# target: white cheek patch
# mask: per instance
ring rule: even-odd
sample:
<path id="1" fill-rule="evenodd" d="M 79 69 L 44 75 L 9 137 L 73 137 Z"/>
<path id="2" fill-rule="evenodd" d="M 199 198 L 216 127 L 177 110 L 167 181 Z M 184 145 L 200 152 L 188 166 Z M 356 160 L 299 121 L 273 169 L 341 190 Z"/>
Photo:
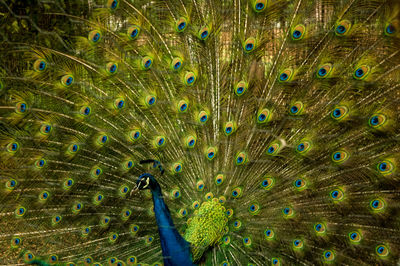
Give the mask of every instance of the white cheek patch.
<path id="1" fill-rule="evenodd" d="M 149 178 L 146 179 L 146 185 L 142 188 L 147 188 L 149 185 Z"/>

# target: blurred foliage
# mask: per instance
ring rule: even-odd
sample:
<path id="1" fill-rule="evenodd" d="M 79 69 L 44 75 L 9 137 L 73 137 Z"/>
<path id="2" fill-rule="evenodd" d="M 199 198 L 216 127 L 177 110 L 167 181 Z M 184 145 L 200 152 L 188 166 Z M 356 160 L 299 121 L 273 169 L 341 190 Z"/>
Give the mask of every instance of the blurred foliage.
<path id="1" fill-rule="evenodd" d="M 2 61 L 7 59 L 7 65 L 8 71 L 16 72 L 24 68 L 24 63 L 21 64 L 22 54 L 14 50 L 17 43 L 27 43 L 42 46 L 51 47 L 60 51 L 66 51 L 71 49 L 70 43 L 73 41 L 72 38 L 81 34 L 85 29 L 83 22 L 76 18 L 82 18 L 87 19 L 94 4 L 91 0 L 74 1 L 62 0 L 0 0 L 0 60 L 1 66 L 5 67 Z M 0 76 L 3 71 L 0 70 Z"/>

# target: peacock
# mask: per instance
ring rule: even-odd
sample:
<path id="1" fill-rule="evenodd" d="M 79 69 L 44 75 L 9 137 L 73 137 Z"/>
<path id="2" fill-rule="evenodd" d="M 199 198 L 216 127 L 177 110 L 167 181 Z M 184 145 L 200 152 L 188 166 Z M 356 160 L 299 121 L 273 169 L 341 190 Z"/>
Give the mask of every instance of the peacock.
<path id="1" fill-rule="evenodd" d="M 400 2 L 396 0 L 67 0 L 0 0 L 0 265 L 162 265 L 166 266 L 213 265 L 227 266 L 296 265 L 400 265 Z"/>

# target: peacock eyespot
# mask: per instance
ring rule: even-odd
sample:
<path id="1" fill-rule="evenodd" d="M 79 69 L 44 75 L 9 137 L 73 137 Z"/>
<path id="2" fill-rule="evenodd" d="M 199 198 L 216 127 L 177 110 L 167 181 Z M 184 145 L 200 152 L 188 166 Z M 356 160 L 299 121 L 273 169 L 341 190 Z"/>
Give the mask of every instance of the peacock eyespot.
<path id="1" fill-rule="evenodd" d="M 106 71 L 110 74 L 113 74 L 117 73 L 118 67 L 118 65 L 116 63 L 110 62 L 111 63 L 107 63 L 106 67 Z"/>
<path id="2" fill-rule="evenodd" d="M 303 248 L 304 245 L 302 240 L 296 239 L 293 241 L 293 246 L 295 249 L 299 249 Z"/>
<path id="3" fill-rule="evenodd" d="M 142 70 L 149 70 L 152 66 L 153 62 L 153 58 L 149 56 L 146 56 L 141 59 L 140 64 Z"/>
<path id="4" fill-rule="evenodd" d="M 200 35 L 200 39 L 203 40 L 204 40 L 208 37 L 209 33 L 208 30 L 203 30 Z"/>
<path id="5" fill-rule="evenodd" d="M 363 69 L 360 68 L 356 70 L 355 73 L 356 77 L 361 77 L 365 74 L 364 73 Z"/>
<path id="6" fill-rule="evenodd" d="M 186 18 L 182 17 L 178 19 L 175 23 L 175 30 L 178 32 L 182 32 L 186 29 L 187 25 L 187 21 Z"/>
<path id="7" fill-rule="evenodd" d="M 74 77 L 71 75 L 64 75 L 61 79 L 61 84 L 65 87 L 70 87 L 73 83 L 74 81 Z"/>
<path id="8" fill-rule="evenodd" d="M 36 72 L 42 72 L 46 70 L 47 66 L 47 62 L 43 59 L 37 59 L 34 63 L 33 67 Z"/>
<path id="9" fill-rule="evenodd" d="M 382 114 L 375 114 L 371 116 L 368 122 L 369 122 L 369 126 L 375 129 L 377 129 L 383 126 L 384 126 L 387 121 L 387 119 L 386 115 Z"/>
<path id="10" fill-rule="evenodd" d="M 181 31 L 185 29 L 186 25 L 186 23 L 185 22 L 181 22 L 178 26 L 179 31 Z"/>
<path id="11" fill-rule="evenodd" d="M 272 259 L 272 264 L 275 265 L 279 265 L 279 260 L 275 258 Z"/>
<path id="12" fill-rule="evenodd" d="M 327 250 L 323 252 L 323 257 L 325 261 L 330 262 L 334 260 L 335 258 L 335 254 L 334 252 L 330 250 Z"/>
<path id="13" fill-rule="evenodd" d="M 181 113 L 183 113 L 187 111 L 188 109 L 188 102 L 185 100 L 181 100 L 180 102 L 179 100 L 178 107 L 178 111 Z"/>
<path id="14" fill-rule="evenodd" d="M 245 237 L 244 239 L 243 237 L 243 242 L 245 246 L 250 246 L 251 244 L 251 239 L 249 237 Z"/>
<path id="15" fill-rule="evenodd" d="M 100 36 L 99 32 L 98 34 L 97 32 L 93 37 L 92 41 L 93 40 L 95 42 L 99 40 Z"/>
<path id="16" fill-rule="evenodd" d="M 377 165 L 377 169 L 379 173 L 386 176 L 387 175 L 389 175 L 393 173 L 395 169 L 395 167 L 392 161 L 390 160 L 386 160 L 379 162 Z"/>
<path id="17" fill-rule="evenodd" d="M 18 151 L 20 147 L 18 143 L 16 142 L 13 142 L 9 143 L 6 147 L 7 151 L 12 154 L 14 154 Z"/>
<path id="18" fill-rule="evenodd" d="M 117 9 L 119 5 L 119 1 L 117 0 L 108 0 L 107 5 L 108 8 L 112 11 L 116 10 Z"/>
<path id="19" fill-rule="evenodd" d="M 296 40 L 297 39 L 301 37 L 301 32 L 297 30 L 293 32 L 293 36 Z"/>
<path id="20" fill-rule="evenodd" d="M 17 181 L 16 180 L 11 178 L 12 179 L 10 179 L 6 182 L 5 186 L 8 191 L 11 191 L 15 189 L 17 185 Z"/>
<path id="21" fill-rule="evenodd" d="M 305 144 L 304 143 L 300 143 L 297 147 L 297 151 L 301 152 L 305 150 Z"/>
<path id="22" fill-rule="evenodd" d="M 335 189 L 330 192 L 330 196 L 333 201 L 336 202 L 342 201 L 344 198 L 344 193 L 341 189 L 337 188 L 339 189 Z"/>
<path id="23" fill-rule="evenodd" d="M 11 241 L 11 245 L 13 248 L 17 248 L 21 243 L 22 242 L 21 238 L 17 237 L 13 237 L 13 239 Z"/>
<path id="24" fill-rule="evenodd" d="M 49 193 L 45 191 L 46 192 L 42 192 L 39 197 L 39 199 L 44 200 L 44 201 L 48 199 L 49 195 Z"/>
<path id="25" fill-rule="evenodd" d="M 106 135 L 103 135 L 99 136 L 97 140 L 98 144 L 102 144 L 100 145 L 106 144 L 108 140 L 108 136 Z"/>
<path id="26" fill-rule="evenodd" d="M 372 211 L 376 212 L 380 212 L 384 210 L 386 206 L 386 204 L 384 200 L 380 199 L 375 199 L 370 202 L 370 206 L 372 210 Z"/>
<path id="27" fill-rule="evenodd" d="M 197 121 L 201 124 L 205 124 L 207 122 L 208 118 L 208 113 L 206 111 L 202 111 L 198 114 L 197 119 L 198 119 Z"/>
<path id="28" fill-rule="evenodd" d="M 342 25 L 340 25 L 336 28 L 336 31 L 338 34 L 342 34 L 346 32 L 346 28 Z"/>
<path id="29" fill-rule="evenodd" d="M 366 78 L 370 72 L 370 67 L 365 65 L 363 65 L 355 69 L 353 76 L 354 79 L 358 80 L 362 80 Z"/>
<path id="30" fill-rule="evenodd" d="M 52 128 L 51 125 L 50 125 L 44 124 L 46 125 L 42 125 L 40 129 L 40 133 L 44 135 L 48 135 L 50 132 Z"/>
<path id="31" fill-rule="evenodd" d="M 24 102 L 20 102 L 16 104 L 16 110 L 15 108 L 16 113 L 21 114 L 25 113 L 27 111 L 28 107 L 26 103 Z"/>
<path id="32" fill-rule="evenodd" d="M 138 36 L 140 32 L 140 28 L 138 26 L 134 25 L 135 26 L 130 26 L 127 31 L 128 38 L 131 40 L 135 40 Z"/>
<path id="33" fill-rule="evenodd" d="M 304 25 L 300 24 L 296 26 L 295 26 L 292 31 L 292 40 L 297 41 L 303 39 L 305 34 L 306 29 Z"/>
<path id="34" fill-rule="evenodd" d="M 340 109 L 336 109 L 333 111 L 333 115 L 335 118 L 340 117 L 341 113 L 341 110 Z"/>
<path id="35" fill-rule="evenodd" d="M 298 179 L 294 181 L 294 185 L 297 190 L 300 191 L 304 190 L 306 187 L 306 181 L 303 179 Z"/>
<path id="36" fill-rule="evenodd" d="M 337 151 L 333 153 L 332 154 L 332 161 L 337 164 L 340 164 L 344 162 L 349 159 L 350 156 L 348 152 L 344 151 Z"/>
<path id="37" fill-rule="evenodd" d="M 285 83 L 291 81 L 294 75 L 294 71 L 290 68 L 286 68 L 288 69 L 284 69 L 279 75 L 279 79 L 278 81 L 282 83 Z"/>
<path id="38" fill-rule="evenodd" d="M 256 6 L 256 10 L 262 10 L 264 8 L 264 4 L 260 3 L 257 3 Z"/>
<path id="39" fill-rule="evenodd" d="M 25 207 L 20 206 L 22 207 L 17 208 L 15 212 L 18 217 L 21 217 L 25 215 L 26 211 Z"/>
<path id="40" fill-rule="evenodd" d="M 351 23 L 349 21 L 345 20 L 341 21 L 336 25 L 335 31 L 335 34 L 338 36 L 342 36 L 347 35 L 351 26 Z"/>
<path id="41" fill-rule="evenodd" d="M 386 26 L 385 31 L 386 35 L 394 35 L 392 34 L 396 33 L 396 27 L 392 24 L 390 23 Z"/>
<path id="42" fill-rule="evenodd" d="M 276 156 L 278 153 L 280 149 L 281 148 L 279 143 L 273 143 L 268 146 L 267 151 L 266 150 L 267 155 Z"/>
<path id="43" fill-rule="evenodd" d="M 216 154 L 216 149 L 212 147 L 211 147 L 207 149 L 206 152 L 207 159 L 211 160 L 215 158 Z"/>
<path id="44" fill-rule="evenodd" d="M 114 107 L 118 110 L 124 108 L 125 104 L 125 101 L 123 99 L 119 98 L 115 100 L 114 103 Z"/>
<path id="45" fill-rule="evenodd" d="M 376 249 L 376 254 L 380 257 L 387 257 L 389 254 L 389 250 L 386 245 L 380 244 L 381 245 L 377 245 L 375 251 Z"/>

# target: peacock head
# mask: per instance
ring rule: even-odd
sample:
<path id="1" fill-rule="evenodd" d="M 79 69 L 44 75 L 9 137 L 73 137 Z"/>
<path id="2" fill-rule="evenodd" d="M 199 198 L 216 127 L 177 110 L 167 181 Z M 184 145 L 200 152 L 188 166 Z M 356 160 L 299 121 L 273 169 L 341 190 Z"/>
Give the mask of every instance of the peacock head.
<path id="1" fill-rule="evenodd" d="M 156 180 L 152 175 L 148 173 L 143 173 L 145 174 L 140 175 L 137 181 L 136 180 L 137 189 L 142 190 L 148 189 L 153 190 L 155 190 L 160 187 L 159 186 L 158 182 Z"/>

